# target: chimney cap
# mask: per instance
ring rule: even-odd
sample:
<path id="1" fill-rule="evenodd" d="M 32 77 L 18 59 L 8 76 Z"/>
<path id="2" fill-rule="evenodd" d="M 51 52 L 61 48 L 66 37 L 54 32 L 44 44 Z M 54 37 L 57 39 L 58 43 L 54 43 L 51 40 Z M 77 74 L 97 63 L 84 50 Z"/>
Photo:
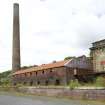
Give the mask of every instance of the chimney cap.
<path id="1" fill-rule="evenodd" d="M 13 4 L 19 6 L 19 3 L 15 3 Z"/>

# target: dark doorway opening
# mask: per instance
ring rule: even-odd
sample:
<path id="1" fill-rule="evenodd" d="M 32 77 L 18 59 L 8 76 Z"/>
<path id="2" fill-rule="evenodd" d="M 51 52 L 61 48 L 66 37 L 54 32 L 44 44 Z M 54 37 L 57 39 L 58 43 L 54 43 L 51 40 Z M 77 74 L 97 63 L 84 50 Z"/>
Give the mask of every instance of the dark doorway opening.
<path id="1" fill-rule="evenodd" d="M 18 84 L 14 83 L 13 85 L 16 86 Z"/>
<path id="2" fill-rule="evenodd" d="M 26 82 L 24 82 L 24 85 L 26 85 Z"/>
<path id="3" fill-rule="evenodd" d="M 37 84 L 40 85 L 40 81 L 38 81 Z"/>
<path id="4" fill-rule="evenodd" d="M 33 85 L 33 81 L 31 81 L 30 84 L 31 87 Z"/>
<path id="5" fill-rule="evenodd" d="M 60 80 L 58 78 L 55 82 L 55 85 L 60 85 Z"/>
<path id="6" fill-rule="evenodd" d="M 46 80 L 45 85 L 47 86 L 49 82 L 50 81 Z"/>

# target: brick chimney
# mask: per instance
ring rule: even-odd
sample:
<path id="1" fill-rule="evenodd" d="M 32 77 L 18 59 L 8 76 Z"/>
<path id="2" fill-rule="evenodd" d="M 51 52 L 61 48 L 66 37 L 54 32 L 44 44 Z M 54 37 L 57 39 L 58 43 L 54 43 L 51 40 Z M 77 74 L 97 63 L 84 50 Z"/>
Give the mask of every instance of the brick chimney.
<path id="1" fill-rule="evenodd" d="M 20 58 L 20 29 L 19 16 L 19 4 L 18 3 L 14 3 L 13 6 L 13 43 L 12 56 L 12 68 L 13 72 L 14 72 L 20 69 L 21 65 Z"/>

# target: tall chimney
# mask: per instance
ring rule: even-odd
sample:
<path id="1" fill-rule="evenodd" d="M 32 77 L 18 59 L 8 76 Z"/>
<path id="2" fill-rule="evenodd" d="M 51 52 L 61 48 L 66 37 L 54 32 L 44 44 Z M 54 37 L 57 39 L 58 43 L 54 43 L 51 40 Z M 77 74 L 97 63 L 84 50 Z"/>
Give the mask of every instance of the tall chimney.
<path id="1" fill-rule="evenodd" d="M 14 3 L 13 8 L 13 49 L 12 62 L 12 68 L 13 72 L 14 72 L 20 69 L 21 64 L 20 59 L 20 29 L 19 16 L 19 4 L 18 3 Z"/>

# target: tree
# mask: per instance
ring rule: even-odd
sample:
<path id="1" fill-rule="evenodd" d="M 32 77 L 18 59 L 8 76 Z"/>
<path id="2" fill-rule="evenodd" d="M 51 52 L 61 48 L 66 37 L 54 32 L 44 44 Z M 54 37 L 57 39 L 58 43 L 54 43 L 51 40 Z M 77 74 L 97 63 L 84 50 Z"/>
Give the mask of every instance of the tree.
<path id="1" fill-rule="evenodd" d="M 0 74 L 0 85 L 5 85 L 10 84 L 10 77 L 11 71 L 6 71 L 1 73 Z"/>
<path id="2" fill-rule="evenodd" d="M 105 77 L 98 77 L 96 80 L 96 86 L 99 87 L 105 87 Z"/>
<path id="3" fill-rule="evenodd" d="M 80 86 L 80 84 L 76 78 L 75 80 L 71 80 L 69 84 L 69 88 L 71 89 L 75 89 L 75 88 Z"/>
<path id="4" fill-rule="evenodd" d="M 67 56 L 69 57 L 65 57 L 64 60 L 68 60 L 76 57 L 74 56 Z"/>

